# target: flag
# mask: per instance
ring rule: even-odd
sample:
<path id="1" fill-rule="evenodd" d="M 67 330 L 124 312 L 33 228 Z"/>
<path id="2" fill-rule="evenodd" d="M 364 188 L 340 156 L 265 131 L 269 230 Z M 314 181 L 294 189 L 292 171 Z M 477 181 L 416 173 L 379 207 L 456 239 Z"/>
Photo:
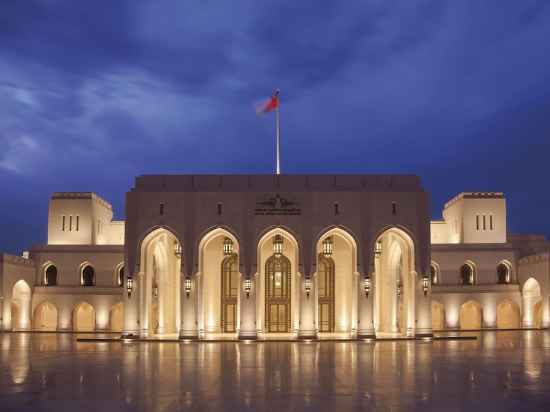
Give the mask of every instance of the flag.
<path id="1" fill-rule="evenodd" d="M 256 111 L 257 115 L 267 113 L 273 111 L 278 108 L 280 104 L 279 99 L 279 91 L 278 89 L 273 92 L 273 93 L 271 97 L 267 99 L 256 105 Z"/>

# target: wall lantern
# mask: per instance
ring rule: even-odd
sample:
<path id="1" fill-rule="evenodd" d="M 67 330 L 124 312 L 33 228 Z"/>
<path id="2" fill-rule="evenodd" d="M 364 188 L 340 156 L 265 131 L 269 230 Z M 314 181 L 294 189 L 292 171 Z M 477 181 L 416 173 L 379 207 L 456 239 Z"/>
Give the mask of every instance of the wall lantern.
<path id="1" fill-rule="evenodd" d="M 252 282 L 250 278 L 246 278 L 244 281 L 244 291 L 246 295 L 247 298 L 249 298 L 250 292 L 251 292 Z"/>
<path id="2" fill-rule="evenodd" d="M 423 288 L 424 296 L 428 296 L 427 295 L 429 288 L 430 281 L 428 276 L 426 274 L 423 278 Z"/>
<path id="3" fill-rule="evenodd" d="M 128 298 L 130 299 L 133 288 L 133 278 L 130 276 L 127 277 L 126 286 Z"/>
<path id="4" fill-rule="evenodd" d="M 304 287 L 306 294 L 307 298 L 309 298 L 311 291 L 312 286 L 312 282 L 310 278 L 308 276 L 304 281 Z"/>
<path id="5" fill-rule="evenodd" d="M 379 240 L 375 243 L 375 257 L 380 257 L 382 253 L 382 242 L 383 241 Z"/>
<path id="6" fill-rule="evenodd" d="M 278 258 L 282 256 L 283 250 L 283 237 L 279 234 L 274 237 L 273 242 L 273 249 L 275 257 Z"/>
<path id="7" fill-rule="evenodd" d="M 177 258 L 180 258 L 182 254 L 182 248 L 180 243 L 176 241 L 174 243 L 174 253 Z"/>
<path id="8" fill-rule="evenodd" d="M 328 257 L 332 256 L 333 252 L 333 244 L 332 237 L 327 237 L 323 242 L 322 244 L 323 248 L 323 255 L 328 258 Z"/>
<path id="9" fill-rule="evenodd" d="M 363 284 L 366 298 L 367 296 L 367 299 L 371 290 L 371 281 L 370 277 L 366 276 L 364 279 Z"/>
<path id="10" fill-rule="evenodd" d="M 186 277 L 184 283 L 184 287 L 187 298 L 189 298 L 190 293 L 191 291 L 192 285 L 192 281 L 190 277 Z"/>
<path id="11" fill-rule="evenodd" d="M 153 296 L 156 298 L 158 298 L 159 293 L 159 289 L 157 284 L 154 284 L 153 289 Z"/>
<path id="12" fill-rule="evenodd" d="M 226 237 L 225 238 L 223 244 L 223 251 L 224 255 L 229 256 L 233 254 L 234 246 L 233 242 L 230 238 Z"/>

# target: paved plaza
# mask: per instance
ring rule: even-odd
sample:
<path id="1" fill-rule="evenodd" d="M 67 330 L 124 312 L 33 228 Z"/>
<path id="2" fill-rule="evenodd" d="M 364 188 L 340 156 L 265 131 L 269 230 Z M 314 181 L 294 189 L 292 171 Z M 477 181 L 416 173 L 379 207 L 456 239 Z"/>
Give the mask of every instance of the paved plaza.
<path id="1" fill-rule="evenodd" d="M 269 410 L 274 412 L 296 410 L 335 411 L 369 409 L 392 410 L 535 410 L 550 406 L 550 331 L 481 332 L 476 340 L 422 342 L 418 341 L 384 342 L 226 342 L 159 343 L 77 342 L 75 334 L 23 333 L 5 333 L 0 335 L 0 411 L 118 411 L 235 410 Z"/>

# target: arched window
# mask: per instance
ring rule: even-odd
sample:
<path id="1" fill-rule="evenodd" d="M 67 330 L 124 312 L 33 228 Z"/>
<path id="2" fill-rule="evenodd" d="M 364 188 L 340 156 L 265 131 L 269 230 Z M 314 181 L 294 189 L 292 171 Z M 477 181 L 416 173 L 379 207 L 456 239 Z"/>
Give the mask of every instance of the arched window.
<path id="1" fill-rule="evenodd" d="M 120 287 L 122 287 L 124 283 L 124 265 L 122 265 L 118 268 L 117 275 L 117 285 Z"/>
<path id="2" fill-rule="evenodd" d="M 434 263 L 431 263 L 430 268 L 430 276 L 432 285 L 436 285 L 439 284 L 439 270 L 438 266 Z"/>
<path id="3" fill-rule="evenodd" d="M 92 266 L 90 265 L 85 265 L 82 270 L 81 278 L 81 282 L 83 286 L 94 286 L 95 282 L 95 272 Z"/>
<path id="4" fill-rule="evenodd" d="M 46 286 L 56 286 L 57 284 L 57 269 L 55 265 L 51 264 L 46 268 L 45 273 L 44 282 Z"/>
<path id="5" fill-rule="evenodd" d="M 497 265 L 497 280 L 499 284 L 506 284 L 510 283 L 510 270 L 509 266 L 502 262 Z"/>
<path id="6" fill-rule="evenodd" d="M 460 280 L 462 285 L 473 285 L 474 283 L 474 270 L 471 264 L 466 263 L 460 267 Z"/>

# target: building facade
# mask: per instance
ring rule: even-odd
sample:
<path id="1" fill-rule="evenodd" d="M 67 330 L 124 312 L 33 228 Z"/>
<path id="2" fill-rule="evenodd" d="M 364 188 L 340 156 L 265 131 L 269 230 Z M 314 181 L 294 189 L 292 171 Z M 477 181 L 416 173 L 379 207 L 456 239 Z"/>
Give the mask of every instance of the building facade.
<path id="1" fill-rule="evenodd" d="M 415 175 L 152 175 L 136 177 L 135 186 L 126 194 L 126 221 L 114 221 L 111 205 L 93 193 L 55 193 L 50 200 L 47 245 L 34 247 L 22 257 L 0 254 L 1 329 L 5 330 L 84 331 L 112 331 L 128 337 L 170 337 L 186 339 L 235 338 L 247 339 L 340 337 L 345 338 L 430 337 L 434 331 L 455 330 L 538 328 L 549 326 L 550 244 L 542 236 L 516 236 L 507 233 L 505 199 L 502 193 L 461 193 L 445 205 L 442 221 L 430 221 L 429 196 Z"/>

